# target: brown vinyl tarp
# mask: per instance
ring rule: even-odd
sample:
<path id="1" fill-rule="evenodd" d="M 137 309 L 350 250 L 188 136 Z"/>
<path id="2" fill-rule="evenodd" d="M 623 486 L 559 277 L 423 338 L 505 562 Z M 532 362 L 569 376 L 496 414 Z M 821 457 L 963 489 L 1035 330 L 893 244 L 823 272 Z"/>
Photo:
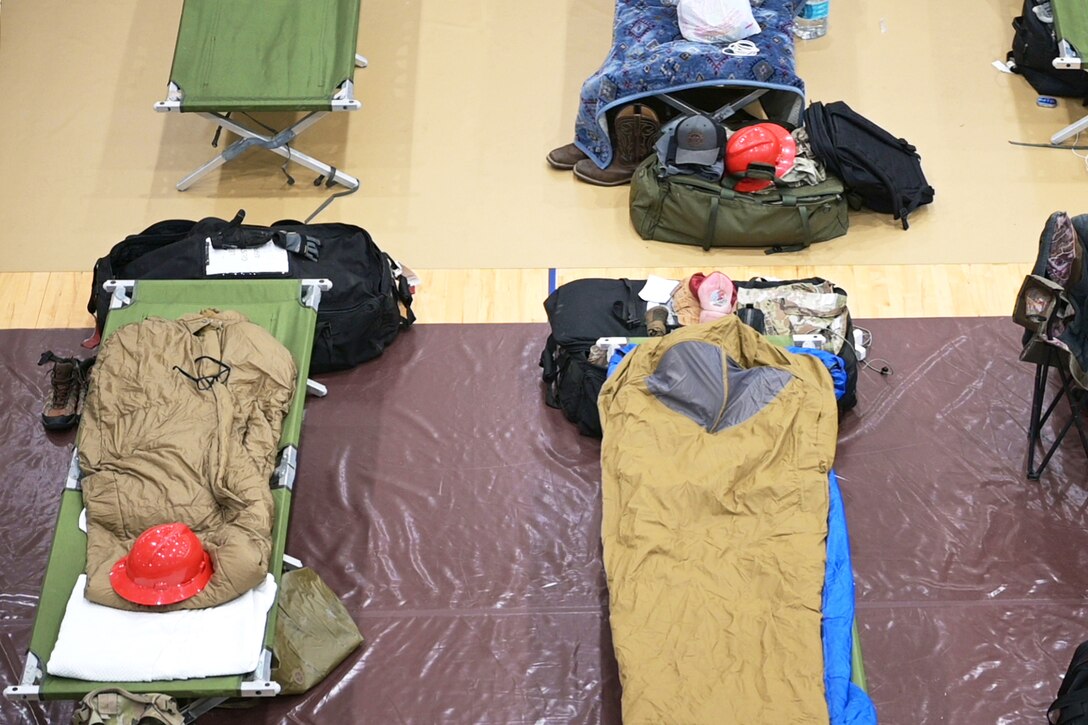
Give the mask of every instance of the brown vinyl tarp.
<path id="1" fill-rule="evenodd" d="M 541 325 L 441 326 L 415 327 L 377 360 L 348 373 L 324 376 L 330 397 L 308 401 L 287 551 L 308 563 L 338 592 L 368 641 L 324 682 L 306 695 L 259 703 L 249 710 L 209 714 L 201 723 L 361 722 L 618 723 L 620 695 L 608 624 L 600 550 L 599 443 L 580 436 L 559 412 L 543 407 L 537 362 L 547 329 Z M 1088 637 L 1088 487 L 1085 457 L 1068 444 L 1038 484 L 1026 481 L 1023 472 L 1032 369 L 1018 360 L 1020 330 L 1005 318 L 871 321 L 876 353 L 890 360 L 895 375 L 860 374 L 859 404 L 841 425 L 836 463 L 850 527 L 859 602 L 857 615 L 870 689 L 883 724 L 1041 722 L 1076 644 Z M 34 365 L 42 349 L 77 353 L 82 331 L 0 331 L 0 459 L 5 467 L 0 509 L 0 673 L 8 684 L 20 676 L 73 435 L 47 435 L 36 421 L 46 375 Z M 72 708 L 66 703 L 23 704 L 0 700 L 0 723 L 62 722 Z"/>

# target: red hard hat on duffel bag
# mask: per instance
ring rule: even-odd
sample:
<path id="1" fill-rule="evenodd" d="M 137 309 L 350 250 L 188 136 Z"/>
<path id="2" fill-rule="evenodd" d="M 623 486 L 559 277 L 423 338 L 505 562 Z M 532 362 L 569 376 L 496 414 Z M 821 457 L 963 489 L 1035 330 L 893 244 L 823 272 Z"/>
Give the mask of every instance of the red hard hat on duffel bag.
<path id="1" fill-rule="evenodd" d="M 213 574 L 212 562 L 195 533 L 183 523 L 169 523 L 147 529 L 135 541 L 128 555 L 116 562 L 110 573 L 110 582 L 115 592 L 126 600 L 139 604 L 154 606 L 173 604 L 192 597 L 204 589 Z"/>
<path id="2" fill-rule="evenodd" d="M 737 130 L 727 141 L 725 159 L 726 171 L 730 176 L 742 177 L 734 187 L 737 192 L 752 192 L 764 190 L 772 186 L 774 178 L 780 178 L 793 168 L 797 150 L 796 143 L 791 134 L 782 126 L 772 123 L 760 123 Z"/>

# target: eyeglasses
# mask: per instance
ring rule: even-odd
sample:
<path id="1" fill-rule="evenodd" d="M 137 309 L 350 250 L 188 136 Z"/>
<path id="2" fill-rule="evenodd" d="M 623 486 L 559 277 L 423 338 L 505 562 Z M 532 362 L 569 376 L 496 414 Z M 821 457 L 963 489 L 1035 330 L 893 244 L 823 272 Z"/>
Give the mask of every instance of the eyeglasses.
<path id="1" fill-rule="evenodd" d="M 194 382 L 198 390 L 203 391 L 210 390 L 213 385 L 218 382 L 225 385 L 229 377 L 231 367 L 222 361 L 208 356 L 200 356 L 195 359 L 199 373 L 200 363 L 206 360 L 216 364 L 219 369 L 214 374 L 196 375 L 190 373 L 176 365 L 172 368 L 178 371 L 187 378 Z"/>

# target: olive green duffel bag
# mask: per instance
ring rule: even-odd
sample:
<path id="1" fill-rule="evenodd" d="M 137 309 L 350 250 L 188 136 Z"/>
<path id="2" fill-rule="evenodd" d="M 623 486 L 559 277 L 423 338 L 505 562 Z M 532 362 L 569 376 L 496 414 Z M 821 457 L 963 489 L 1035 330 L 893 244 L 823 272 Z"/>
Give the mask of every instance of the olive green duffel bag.
<path id="1" fill-rule="evenodd" d="M 630 204 L 631 218 L 637 232 L 644 239 L 701 246 L 705 250 L 715 247 L 770 247 L 766 253 L 799 251 L 814 243 L 844 235 L 848 228 L 847 206 L 841 181 L 831 176 L 819 184 L 794 188 L 781 187 L 757 194 L 735 192 L 731 187 L 737 182 L 728 176 L 720 183 L 684 175 L 659 178 L 657 156 L 651 156 L 638 167 L 631 181 Z"/>

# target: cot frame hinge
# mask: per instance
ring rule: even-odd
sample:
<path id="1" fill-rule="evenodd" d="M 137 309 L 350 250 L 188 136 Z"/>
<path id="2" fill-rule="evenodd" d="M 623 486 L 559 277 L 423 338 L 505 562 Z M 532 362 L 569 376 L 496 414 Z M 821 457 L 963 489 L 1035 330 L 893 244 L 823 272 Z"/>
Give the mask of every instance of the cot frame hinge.
<path id="1" fill-rule="evenodd" d="M 131 305 L 133 301 L 133 293 L 135 285 L 135 280 L 116 280 L 113 279 L 103 282 L 103 289 L 110 294 L 110 300 L 109 309 L 120 309 Z"/>
<path id="2" fill-rule="evenodd" d="M 165 100 L 154 103 L 154 110 L 161 113 L 177 111 L 181 111 L 181 106 L 184 95 L 183 90 L 173 81 L 169 81 L 167 89 L 167 96 Z"/>
<path id="3" fill-rule="evenodd" d="M 81 490 L 81 483 L 82 473 L 79 463 L 79 451 L 77 446 L 74 446 L 72 452 L 64 486 L 65 490 Z"/>
<path id="4" fill-rule="evenodd" d="M 272 680 L 271 675 L 272 651 L 266 646 L 262 651 L 257 668 L 241 683 L 238 694 L 242 697 L 273 697 L 279 694 L 281 689 L 280 685 Z"/>
<path id="5" fill-rule="evenodd" d="M 327 292 L 332 289 L 333 285 L 331 280 L 324 278 L 306 278 L 301 281 L 301 291 L 300 298 L 303 305 L 317 311 L 319 308 L 323 292 Z"/>
<path id="6" fill-rule="evenodd" d="M 14 701 L 39 701 L 41 688 L 38 684 L 43 676 L 43 668 L 40 659 L 32 652 L 28 650 L 22 677 L 19 684 L 6 687 L 3 693 L 6 699 Z"/>
<path id="7" fill-rule="evenodd" d="M 288 445 L 283 449 L 278 463 L 274 472 L 274 480 L 272 488 L 285 488 L 292 492 L 296 475 L 297 467 L 297 448 L 293 445 Z"/>

